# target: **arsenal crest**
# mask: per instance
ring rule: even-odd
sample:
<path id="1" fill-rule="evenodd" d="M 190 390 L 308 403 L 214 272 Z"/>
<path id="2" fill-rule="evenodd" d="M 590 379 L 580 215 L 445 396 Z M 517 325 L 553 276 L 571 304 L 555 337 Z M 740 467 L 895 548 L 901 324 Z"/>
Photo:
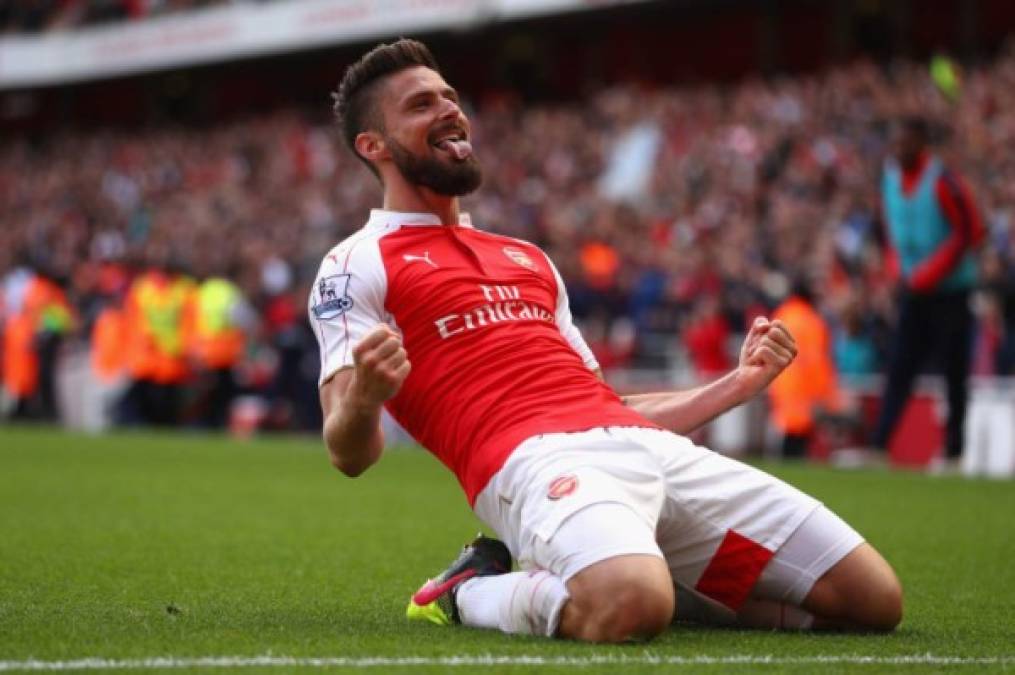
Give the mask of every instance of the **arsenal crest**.
<path id="1" fill-rule="evenodd" d="M 353 306 L 353 301 L 348 295 L 348 287 L 351 275 L 343 274 L 323 277 L 319 280 L 314 291 L 317 302 L 312 308 L 312 312 L 317 319 L 322 320 L 332 319 L 343 314 Z"/>
<path id="2" fill-rule="evenodd" d="M 574 493 L 578 486 L 578 478 L 572 474 L 568 474 L 557 477 L 550 483 L 547 494 L 547 498 L 553 502 Z"/>
<path id="3" fill-rule="evenodd" d="M 536 264 L 525 252 L 517 248 L 511 247 L 504 247 L 503 250 L 504 254 L 511 260 L 517 264 L 531 270 L 536 270 Z"/>

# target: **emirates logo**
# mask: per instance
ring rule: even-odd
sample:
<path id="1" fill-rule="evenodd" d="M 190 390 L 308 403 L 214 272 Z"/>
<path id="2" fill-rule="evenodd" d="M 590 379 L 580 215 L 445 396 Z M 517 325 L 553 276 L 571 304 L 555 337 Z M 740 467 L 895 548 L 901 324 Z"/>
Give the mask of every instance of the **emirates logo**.
<path id="1" fill-rule="evenodd" d="M 511 260 L 517 264 L 531 270 L 536 270 L 536 264 L 525 252 L 517 248 L 511 247 L 504 247 L 503 250 L 504 254 Z"/>
<path id="2" fill-rule="evenodd" d="M 578 486 L 578 478 L 572 474 L 568 474 L 556 478 L 550 483 L 547 496 L 549 500 L 555 501 L 568 496 L 574 493 Z"/>

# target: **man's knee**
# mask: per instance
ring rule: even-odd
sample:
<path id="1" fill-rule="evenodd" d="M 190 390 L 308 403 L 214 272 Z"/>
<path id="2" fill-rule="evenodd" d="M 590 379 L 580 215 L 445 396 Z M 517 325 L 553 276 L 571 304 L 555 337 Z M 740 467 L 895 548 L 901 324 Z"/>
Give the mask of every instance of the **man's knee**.
<path id="1" fill-rule="evenodd" d="M 849 626 L 862 630 L 881 632 L 892 632 L 901 622 L 903 614 L 903 603 L 902 590 L 898 580 L 893 578 L 889 581 L 880 581 L 872 583 L 867 592 L 862 596 L 851 598 L 847 595 L 844 604 L 853 604 L 845 612 Z"/>
<path id="2" fill-rule="evenodd" d="M 603 561 L 579 573 L 569 581 L 568 588 L 571 598 L 565 607 L 561 622 L 560 633 L 562 637 L 595 642 L 619 642 L 635 639 L 647 639 L 656 636 L 668 627 L 674 614 L 674 594 L 669 570 L 661 559 L 640 555 L 614 558 Z"/>
<path id="3" fill-rule="evenodd" d="M 575 611 L 570 631 L 565 631 L 565 636 L 592 642 L 621 642 L 640 639 L 650 639 L 664 631 L 670 624 L 674 610 L 672 594 L 668 596 L 640 582 L 635 582 L 606 588 L 600 597 L 574 596 L 569 604 Z"/>
<path id="4" fill-rule="evenodd" d="M 903 614 L 903 591 L 900 582 L 892 569 L 875 553 L 884 565 L 872 566 L 868 580 L 868 591 L 863 596 L 863 602 L 858 608 L 858 613 L 855 619 L 861 626 L 870 630 L 887 632 L 895 629 L 901 622 Z"/>
<path id="5" fill-rule="evenodd" d="M 874 548 L 864 543 L 838 563 L 816 583 L 804 603 L 805 608 L 820 617 L 842 621 L 844 627 L 885 632 L 893 630 L 901 623 L 903 612 L 903 593 L 901 585 L 893 570 Z"/>
<path id="6" fill-rule="evenodd" d="M 903 593 L 901 584 L 893 573 L 890 578 L 878 592 L 878 601 L 871 609 L 869 617 L 869 625 L 870 629 L 888 632 L 894 630 L 901 622 L 903 614 Z"/>

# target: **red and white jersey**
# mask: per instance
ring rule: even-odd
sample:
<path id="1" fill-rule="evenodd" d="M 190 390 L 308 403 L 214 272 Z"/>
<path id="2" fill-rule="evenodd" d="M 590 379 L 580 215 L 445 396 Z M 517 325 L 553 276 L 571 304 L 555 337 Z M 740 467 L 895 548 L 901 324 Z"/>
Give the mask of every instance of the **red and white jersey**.
<path id="1" fill-rule="evenodd" d="M 324 259 L 309 299 L 309 318 L 321 347 L 321 384 L 342 368 L 353 366 L 352 348 L 379 323 L 385 323 L 399 332 L 413 368 L 398 394 L 386 404 L 391 415 L 419 442 L 454 472 L 471 503 L 516 447 L 526 439 L 543 433 L 580 431 L 602 426 L 657 426 L 623 405 L 618 396 L 592 372 L 599 366 L 572 321 L 563 282 L 545 253 L 530 243 L 473 229 L 466 214 L 456 226 L 443 226 L 435 215 L 374 210 L 365 227 L 336 246 Z"/>

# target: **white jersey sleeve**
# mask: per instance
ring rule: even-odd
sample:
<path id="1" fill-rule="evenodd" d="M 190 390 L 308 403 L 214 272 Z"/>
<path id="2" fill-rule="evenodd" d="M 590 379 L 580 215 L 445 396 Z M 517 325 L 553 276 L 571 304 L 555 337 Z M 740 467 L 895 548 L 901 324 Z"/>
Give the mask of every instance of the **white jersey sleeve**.
<path id="1" fill-rule="evenodd" d="M 543 254 L 556 280 L 558 288 L 555 316 L 555 321 L 561 333 L 589 369 L 594 371 L 600 368 L 598 362 L 573 321 L 569 306 L 567 291 L 563 280 L 556 267 L 548 257 Z"/>
<path id="2" fill-rule="evenodd" d="M 378 324 L 387 321 L 384 305 L 387 281 L 376 238 L 360 232 L 339 244 L 324 258 L 309 296 L 308 307 L 309 320 L 319 345 L 321 366 L 319 380 L 320 386 L 340 370 L 353 365 L 352 350 L 360 340 Z"/>

